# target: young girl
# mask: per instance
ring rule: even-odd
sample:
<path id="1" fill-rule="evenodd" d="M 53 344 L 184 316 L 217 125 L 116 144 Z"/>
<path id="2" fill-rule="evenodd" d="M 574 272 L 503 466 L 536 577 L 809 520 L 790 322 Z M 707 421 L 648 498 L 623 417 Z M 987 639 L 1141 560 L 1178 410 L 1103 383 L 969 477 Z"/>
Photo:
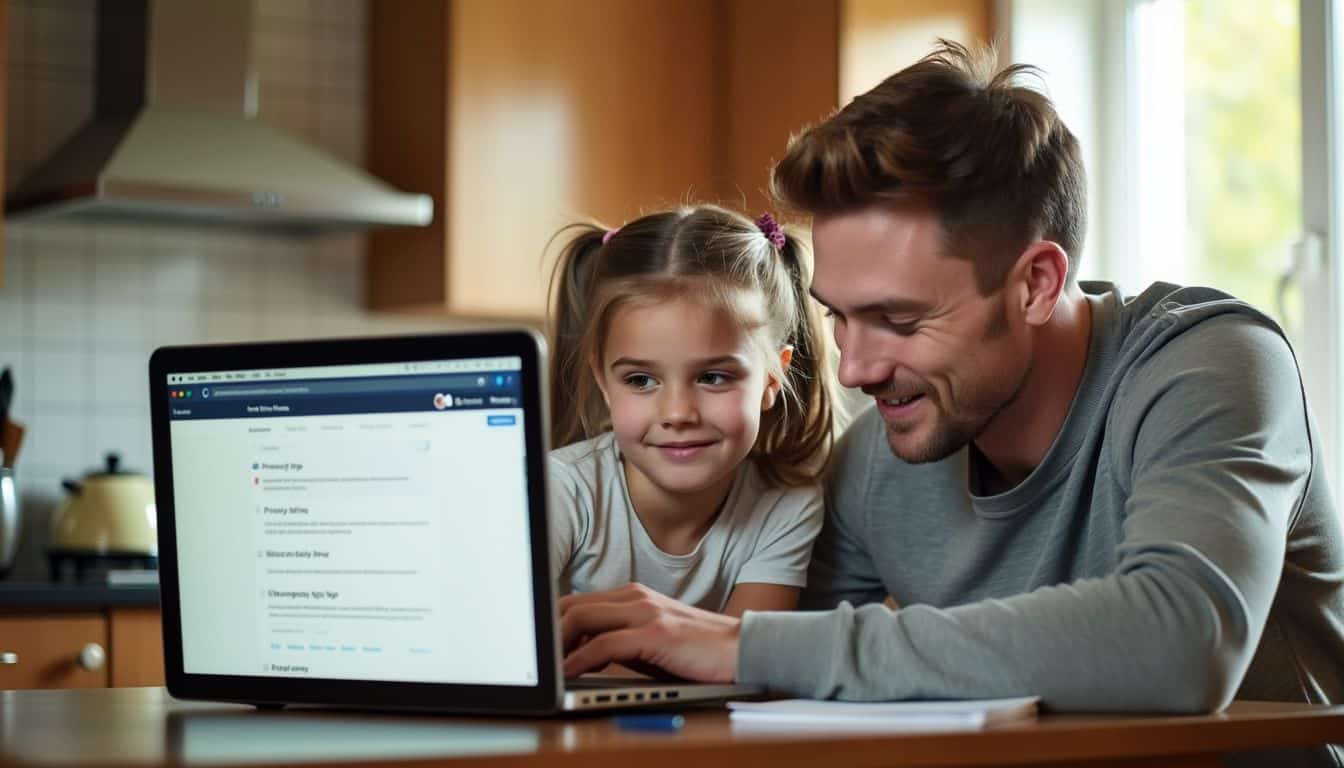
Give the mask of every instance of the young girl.
<path id="1" fill-rule="evenodd" d="M 834 418 L 828 342 L 815 304 L 807 297 L 808 271 L 801 245 L 767 214 L 756 221 L 718 207 L 705 205 L 645 216 L 614 230 L 574 224 L 553 275 L 551 395 L 554 451 L 549 455 L 553 572 L 562 593 L 607 590 L 635 582 L 698 607 L 739 616 L 745 611 L 795 609 L 824 509 L 817 481 L 832 443 Z"/>

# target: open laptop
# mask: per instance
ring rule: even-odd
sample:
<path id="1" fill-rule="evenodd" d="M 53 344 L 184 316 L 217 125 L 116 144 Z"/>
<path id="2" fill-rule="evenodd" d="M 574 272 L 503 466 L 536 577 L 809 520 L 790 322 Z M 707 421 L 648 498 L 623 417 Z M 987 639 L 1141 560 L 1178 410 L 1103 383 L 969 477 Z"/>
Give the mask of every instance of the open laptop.
<path id="1" fill-rule="evenodd" d="M 542 341 L 527 331 L 388 338 L 161 348 L 149 363 L 167 688 L 178 698 L 245 702 L 263 706 L 299 704 L 522 714 L 666 704 L 756 694 L 751 686 L 581 679 L 572 689 L 564 684 L 547 542 L 545 366 Z"/>

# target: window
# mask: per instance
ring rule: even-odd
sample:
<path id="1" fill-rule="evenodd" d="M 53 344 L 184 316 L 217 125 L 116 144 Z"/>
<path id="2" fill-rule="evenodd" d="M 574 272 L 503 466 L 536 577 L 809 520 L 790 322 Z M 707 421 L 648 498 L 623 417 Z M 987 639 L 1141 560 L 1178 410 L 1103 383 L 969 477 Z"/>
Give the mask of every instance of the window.
<path id="1" fill-rule="evenodd" d="M 1080 276 L 1111 280 L 1132 294 L 1159 280 L 1216 287 L 1256 305 L 1281 323 L 1294 343 L 1324 446 L 1330 480 L 1339 488 L 1340 380 L 1339 257 L 1334 232 L 1339 122 L 1334 114 L 1337 20 L 1326 0 L 1012 0 L 1007 33 L 1009 57 L 1044 68 L 1044 86 L 1081 142 L 1089 174 L 1091 224 Z M 1087 57 L 1065 55 L 1070 51 L 1087 50 Z"/>

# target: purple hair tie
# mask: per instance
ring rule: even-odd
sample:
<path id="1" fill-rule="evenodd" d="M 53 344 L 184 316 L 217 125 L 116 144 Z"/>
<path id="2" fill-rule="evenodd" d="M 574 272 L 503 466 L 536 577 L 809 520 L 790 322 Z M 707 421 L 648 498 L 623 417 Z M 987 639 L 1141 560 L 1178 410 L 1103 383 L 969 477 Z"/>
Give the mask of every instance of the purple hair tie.
<path id="1" fill-rule="evenodd" d="M 616 227 L 605 232 L 602 237 L 602 244 L 605 245 L 620 231 L 620 227 Z"/>
<path id="2" fill-rule="evenodd" d="M 780 225 L 774 217 L 769 213 L 765 213 L 755 220 L 755 224 L 776 249 L 782 249 L 786 242 L 786 236 Z"/>

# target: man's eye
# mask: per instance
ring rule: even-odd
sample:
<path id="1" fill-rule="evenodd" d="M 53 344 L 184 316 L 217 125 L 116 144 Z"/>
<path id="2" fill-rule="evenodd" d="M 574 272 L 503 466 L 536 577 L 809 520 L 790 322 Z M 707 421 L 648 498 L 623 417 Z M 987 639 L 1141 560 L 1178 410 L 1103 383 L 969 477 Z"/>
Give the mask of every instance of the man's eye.
<path id="1" fill-rule="evenodd" d="M 631 388 L 637 390 L 644 390 L 652 388 L 656 383 L 653 377 L 643 374 L 632 374 L 624 377 L 625 384 Z"/>
<path id="2" fill-rule="evenodd" d="M 918 329 L 918 323 L 902 322 L 888 319 L 885 321 L 888 328 L 899 335 L 907 336 L 914 334 Z"/>

